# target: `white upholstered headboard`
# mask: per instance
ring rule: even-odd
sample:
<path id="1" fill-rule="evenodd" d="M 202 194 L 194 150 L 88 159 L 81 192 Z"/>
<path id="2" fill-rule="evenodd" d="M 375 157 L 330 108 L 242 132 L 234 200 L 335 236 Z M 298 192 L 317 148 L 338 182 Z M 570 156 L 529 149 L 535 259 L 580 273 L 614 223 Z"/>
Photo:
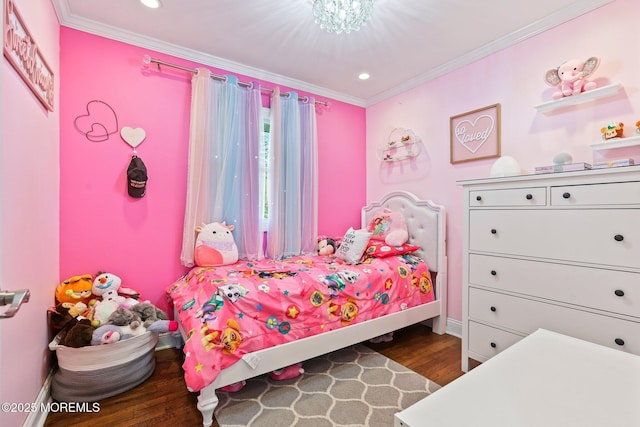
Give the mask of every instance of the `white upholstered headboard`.
<path id="1" fill-rule="evenodd" d="M 410 192 L 404 191 L 396 191 L 388 194 L 378 202 L 373 202 L 362 208 L 361 215 L 361 224 L 364 229 L 367 225 L 371 217 L 379 210 L 385 208 L 403 213 L 406 221 L 409 233 L 409 243 L 420 246 L 421 250 L 417 252 L 428 264 L 431 271 L 446 273 L 446 211 L 444 207 L 436 204 L 429 200 L 420 200 Z"/>

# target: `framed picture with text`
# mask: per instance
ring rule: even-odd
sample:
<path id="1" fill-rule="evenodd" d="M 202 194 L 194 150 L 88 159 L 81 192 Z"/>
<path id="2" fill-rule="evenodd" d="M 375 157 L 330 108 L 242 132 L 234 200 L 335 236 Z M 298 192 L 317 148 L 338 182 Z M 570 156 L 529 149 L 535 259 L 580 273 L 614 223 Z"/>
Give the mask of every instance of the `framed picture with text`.
<path id="1" fill-rule="evenodd" d="M 500 117 L 501 112 L 499 103 L 450 117 L 450 163 L 453 164 L 476 160 L 500 157 L 501 153 L 500 130 L 501 128 Z"/>

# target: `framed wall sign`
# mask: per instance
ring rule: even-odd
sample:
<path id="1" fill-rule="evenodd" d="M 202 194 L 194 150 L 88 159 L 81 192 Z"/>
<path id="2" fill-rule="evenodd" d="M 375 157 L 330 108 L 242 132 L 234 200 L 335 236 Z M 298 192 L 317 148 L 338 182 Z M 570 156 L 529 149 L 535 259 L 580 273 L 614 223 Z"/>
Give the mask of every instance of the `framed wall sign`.
<path id="1" fill-rule="evenodd" d="M 14 4 L 13 0 L 4 0 L 4 13 L 3 22 L 4 42 L 3 53 L 9 62 L 38 99 L 49 111 L 53 111 L 54 103 L 54 73 L 42 55 L 36 42 L 33 38 L 21 16 Z"/>
<path id="2" fill-rule="evenodd" d="M 500 157 L 501 153 L 500 136 L 500 103 L 489 106 L 450 117 L 450 161 L 452 164 L 490 158 Z"/>

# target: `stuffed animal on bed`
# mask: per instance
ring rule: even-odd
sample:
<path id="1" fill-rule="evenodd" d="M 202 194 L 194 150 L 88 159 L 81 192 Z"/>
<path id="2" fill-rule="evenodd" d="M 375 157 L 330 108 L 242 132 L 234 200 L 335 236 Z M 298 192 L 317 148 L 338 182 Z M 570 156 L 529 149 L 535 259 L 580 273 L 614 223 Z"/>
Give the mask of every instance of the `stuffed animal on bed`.
<path id="1" fill-rule="evenodd" d="M 232 232 L 236 226 L 228 225 L 224 222 L 214 222 L 200 226 L 197 226 L 195 230 L 198 234 L 196 240 L 194 254 L 195 263 L 199 266 L 217 266 L 233 264 L 238 261 L 238 250 Z"/>
<path id="2" fill-rule="evenodd" d="M 393 211 L 384 208 L 383 210 L 376 212 L 369 222 L 367 229 L 367 231 L 371 232 L 370 240 L 384 241 L 388 246 L 400 246 L 408 241 L 408 230 L 404 216 L 401 212 Z"/>
<path id="3" fill-rule="evenodd" d="M 335 251 L 338 246 L 336 243 L 335 239 L 326 237 L 328 238 L 323 238 L 319 240 L 318 245 L 318 255 L 322 256 L 334 254 Z"/>

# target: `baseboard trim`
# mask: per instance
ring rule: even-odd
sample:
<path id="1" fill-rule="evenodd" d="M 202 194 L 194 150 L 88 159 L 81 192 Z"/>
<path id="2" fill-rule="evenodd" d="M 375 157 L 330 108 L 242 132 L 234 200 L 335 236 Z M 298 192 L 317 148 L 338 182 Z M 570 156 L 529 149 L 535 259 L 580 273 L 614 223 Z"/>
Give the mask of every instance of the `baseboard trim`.
<path id="1" fill-rule="evenodd" d="M 50 370 L 34 403 L 38 409 L 37 411 L 30 412 L 23 425 L 23 427 L 40 427 L 44 426 L 48 413 L 49 404 L 52 400 L 50 394 L 50 387 L 52 379 L 53 370 Z M 41 410 L 45 408 L 45 412 Z"/>
<path id="2" fill-rule="evenodd" d="M 446 333 L 455 336 L 459 338 L 462 338 L 462 325 L 461 321 L 455 319 L 447 318 L 446 329 Z"/>

